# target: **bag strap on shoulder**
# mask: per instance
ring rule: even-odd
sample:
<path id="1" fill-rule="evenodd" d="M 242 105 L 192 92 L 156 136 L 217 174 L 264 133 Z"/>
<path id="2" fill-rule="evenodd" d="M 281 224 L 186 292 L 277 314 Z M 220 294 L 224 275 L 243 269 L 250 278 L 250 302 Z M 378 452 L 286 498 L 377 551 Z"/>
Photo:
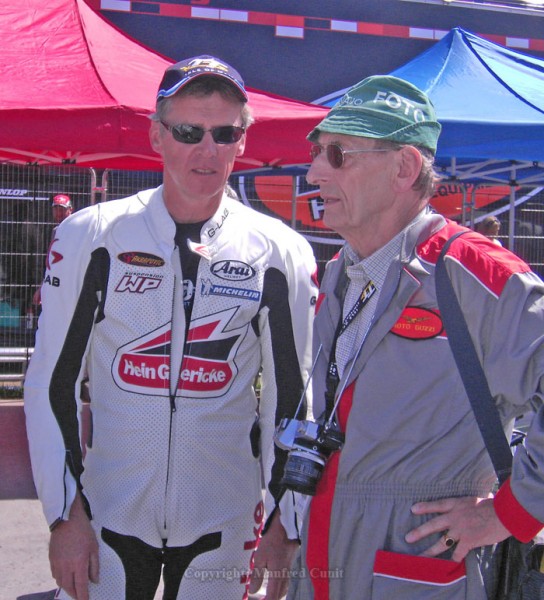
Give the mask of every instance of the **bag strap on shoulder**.
<path id="1" fill-rule="evenodd" d="M 444 264 L 444 257 L 455 240 L 468 231 L 461 231 L 449 238 L 443 248 L 436 264 L 436 291 L 438 305 L 447 335 L 448 340 L 485 444 L 492 461 L 500 486 L 510 476 L 512 464 L 512 453 L 501 422 L 498 410 L 491 394 L 487 380 L 468 329 L 463 313 Z"/>

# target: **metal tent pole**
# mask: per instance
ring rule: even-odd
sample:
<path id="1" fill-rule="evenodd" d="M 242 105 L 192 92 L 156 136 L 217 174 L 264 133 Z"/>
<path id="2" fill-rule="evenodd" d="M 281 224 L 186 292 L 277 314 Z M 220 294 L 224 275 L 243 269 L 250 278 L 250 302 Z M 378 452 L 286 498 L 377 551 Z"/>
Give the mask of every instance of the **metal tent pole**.
<path id="1" fill-rule="evenodd" d="M 516 169 L 514 165 L 511 170 L 511 176 L 509 184 L 510 186 L 510 194 L 509 217 L 509 226 L 508 237 L 509 249 L 513 252 L 515 252 L 515 241 L 514 237 L 515 227 L 515 216 L 516 186 Z"/>

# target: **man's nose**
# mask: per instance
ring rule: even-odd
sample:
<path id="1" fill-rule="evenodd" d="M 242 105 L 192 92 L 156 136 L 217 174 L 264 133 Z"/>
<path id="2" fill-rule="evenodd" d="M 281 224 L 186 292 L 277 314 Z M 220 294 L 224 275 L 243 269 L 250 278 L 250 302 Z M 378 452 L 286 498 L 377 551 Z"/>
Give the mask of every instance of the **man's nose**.
<path id="1" fill-rule="evenodd" d="M 306 181 L 311 185 L 319 185 L 326 177 L 326 172 L 323 163 L 324 156 L 320 155 L 314 159 L 310 165 L 309 169 L 306 176 Z"/>
<path id="2" fill-rule="evenodd" d="M 199 143 L 198 148 L 203 154 L 212 156 L 218 153 L 218 146 L 214 140 L 210 131 L 206 131 L 203 138 Z"/>

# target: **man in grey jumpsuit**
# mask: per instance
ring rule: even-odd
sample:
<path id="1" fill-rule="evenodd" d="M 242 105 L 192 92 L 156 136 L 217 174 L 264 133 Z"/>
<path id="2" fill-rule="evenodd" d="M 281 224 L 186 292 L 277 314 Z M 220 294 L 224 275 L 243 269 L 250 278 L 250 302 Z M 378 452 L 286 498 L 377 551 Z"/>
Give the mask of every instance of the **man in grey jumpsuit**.
<path id="1" fill-rule="evenodd" d="M 273 447 L 272 436 L 276 422 L 285 414 L 294 415 L 311 360 L 311 326 L 317 292 L 313 277 L 316 264 L 308 241 L 281 222 L 243 206 L 226 186 L 236 158 L 243 153 L 250 116 L 243 80 L 234 68 L 213 56 L 198 56 L 167 68 L 157 94 L 157 107 L 150 126 L 150 144 L 164 161 L 163 186 L 80 210 L 60 225 L 50 248 L 42 295 L 44 303 L 35 350 L 25 383 L 25 406 L 34 480 L 51 532 L 50 563 L 62 597 L 83 600 L 153 600 L 162 575 L 165 600 L 242 600 L 248 596 L 253 562 L 281 574 L 299 543 L 293 496 L 279 485 L 285 455 Z M 93 431 L 83 460 L 79 431 L 79 382 L 88 371 Z M 269 579 L 268 596 L 277 600 L 281 594 L 280 576 Z M 265 516 L 268 527 L 255 560 Z M 253 386 L 260 373 L 262 384 L 259 398 Z"/>
<path id="2" fill-rule="evenodd" d="M 517 415 L 534 410 L 538 411 L 524 446 L 516 453 L 512 476 L 492 498 L 495 475 L 448 343 L 436 302 L 435 265 L 443 244 L 462 227 L 433 212 L 428 206 L 434 187 L 433 161 L 440 130 L 432 105 L 426 95 L 412 85 L 395 77 L 373 76 L 352 87 L 308 137 L 314 144 L 307 180 L 321 189 L 325 224 L 342 235 L 347 244 L 327 266 L 321 286 L 314 329 L 314 353 L 318 359 L 313 376 L 313 407 L 315 419 L 335 405 L 326 401 L 326 392 L 340 398 L 335 417 L 346 438 L 343 448 L 330 456 L 306 513 L 301 549 L 293 571 L 288 600 L 430 600 L 435 599 L 484 600 L 487 596 L 482 576 L 484 567 L 477 549 L 512 536 L 527 542 L 544 526 L 544 441 L 541 406 L 544 383 L 544 284 L 521 259 L 472 231 L 454 241 L 444 261 L 464 313 L 507 436 Z"/>

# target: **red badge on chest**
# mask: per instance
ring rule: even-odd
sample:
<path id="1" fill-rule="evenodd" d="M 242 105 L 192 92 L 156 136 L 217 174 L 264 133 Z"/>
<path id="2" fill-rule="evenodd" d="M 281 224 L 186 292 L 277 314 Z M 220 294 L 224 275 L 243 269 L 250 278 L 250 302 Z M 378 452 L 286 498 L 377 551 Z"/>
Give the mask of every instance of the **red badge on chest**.
<path id="1" fill-rule="evenodd" d="M 443 324 L 441 319 L 439 313 L 424 308 L 414 307 L 407 307 L 402 313 L 397 321 L 391 330 L 394 334 L 404 338 L 417 340 L 434 338 L 443 333 Z"/>

